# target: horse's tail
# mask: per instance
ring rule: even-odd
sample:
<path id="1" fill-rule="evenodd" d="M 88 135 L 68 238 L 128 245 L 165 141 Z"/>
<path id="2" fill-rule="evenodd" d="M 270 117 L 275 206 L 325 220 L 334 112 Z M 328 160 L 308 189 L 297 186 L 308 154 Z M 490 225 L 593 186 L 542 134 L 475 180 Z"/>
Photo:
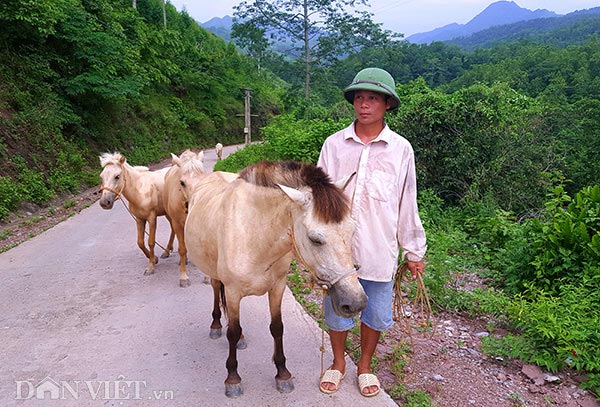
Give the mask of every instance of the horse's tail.
<path id="1" fill-rule="evenodd" d="M 224 285 L 221 281 L 220 288 L 220 293 L 221 307 L 223 311 L 223 313 L 226 319 L 228 316 L 227 307 L 227 303 L 226 298 Z"/>

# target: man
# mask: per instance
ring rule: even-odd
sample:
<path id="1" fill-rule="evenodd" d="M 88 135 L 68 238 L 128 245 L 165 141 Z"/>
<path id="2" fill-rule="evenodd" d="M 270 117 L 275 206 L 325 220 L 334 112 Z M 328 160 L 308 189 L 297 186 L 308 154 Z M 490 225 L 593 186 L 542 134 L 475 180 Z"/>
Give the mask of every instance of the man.
<path id="1" fill-rule="evenodd" d="M 389 73 L 379 68 L 367 68 L 360 71 L 344 92 L 345 99 L 353 104 L 356 119 L 350 126 L 328 137 L 322 148 L 318 163 L 335 181 L 355 172 L 355 176 L 345 190 L 352 204 L 352 215 L 358 226 L 352 244 L 354 260 L 359 264 L 358 277 L 369 299 L 367 306 L 360 316 L 361 323 L 360 330 L 361 354 L 357 365 L 359 389 L 362 395 L 368 397 L 378 395 L 381 386 L 376 376 L 371 372 L 371 363 L 381 332 L 389 329 L 393 324 L 392 310 L 394 277 L 398 262 L 399 247 L 403 249 L 402 258 L 407 260 L 408 268 L 414 277 L 424 272 L 425 266 L 423 259 L 426 249 L 426 237 L 419 217 L 417 205 L 417 188 L 413 148 L 408 141 L 391 130 L 384 121 L 385 112 L 399 107 L 399 98 L 395 90 L 395 82 Z M 320 390 L 326 393 L 332 393 L 338 390 L 345 373 L 345 348 L 348 331 L 354 326 L 354 319 L 338 317 L 333 311 L 330 299 L 325 297 L 325 322 L 328 326 L 334 361 L 321 378 Z"/>

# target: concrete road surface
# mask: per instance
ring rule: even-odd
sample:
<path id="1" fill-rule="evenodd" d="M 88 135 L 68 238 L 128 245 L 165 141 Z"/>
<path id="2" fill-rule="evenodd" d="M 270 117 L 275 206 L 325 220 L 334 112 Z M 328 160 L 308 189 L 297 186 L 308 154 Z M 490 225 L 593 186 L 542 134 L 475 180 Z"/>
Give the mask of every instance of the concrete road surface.
<path id="1" fill-rule="evenodd" d="M 249 348 L 238 352 L 239 372 L 242 378 L 244 393 L 239 399 L 229 399 L 224 396 L 225 365 L 228 349 L 227 338 L 209 339 L 213 293 L 209 285 L 203 283 L 203 274 L 191 265 L 192 286 L 184 289 L 178 286 L 178 254 L 159 261 L 154 275 L 143 276 L 146 259 L 136 245 L 135 223 L 121 203 L 117 201 L 112 211 L 102 210 L 97 203 L 46 232 L 0 255 L 0 406 L 352 406 L 397 406 L 385 392 L 373 398 L 362 397 L 357 390 L 355 365 L 348 359 L 348 372 L 337 394 L 326 395 L 317 390 L 321 363 L 321 333 L 316 324 L 295 301 L 288 289 L 283 303 L 284 345 L 290 371 L 294 376 L 296 390 L 289 394 L 279 394 L 275 387 L 275 368 L 272 362 L 273 342 L 269 332 L 269 316 L 266 296 L 245 298 L 242 302 L 241 321 Z M 167 221 L 161 217 L 156 240 L 165 247 L 169 231 Z M 215 151 L 207 150 L 206 157 L 207 168 L 215 163 Z M 325 368 L 331 360 L 330 348 L 326 342 Z M 223 154 L 231 153 L 235 148 L 228 147 Z"/>

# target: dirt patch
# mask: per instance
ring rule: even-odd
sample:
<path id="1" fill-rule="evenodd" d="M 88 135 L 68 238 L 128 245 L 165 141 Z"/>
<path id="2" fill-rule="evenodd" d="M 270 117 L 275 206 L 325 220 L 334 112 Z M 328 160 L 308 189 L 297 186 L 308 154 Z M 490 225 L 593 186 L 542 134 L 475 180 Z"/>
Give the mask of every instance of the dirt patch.
<path id="1" fill-rule="evenodd" d="M 21 205 L 18 211 L 11 213 L 9 217 L 6 221 L 0 222 L 0 253 L 9 249 L 42 233 L 93 204 L 100 197 L 99 186 L 89 189 L 77 195 L 65 195 L 51 201 L 48 205 L 40 206 L 25 203 Z"/>
<path id="2" fill-rule="evenodd" d="M 399 311 L 394 327 L 383 335 L 376 352 L 377 362 L 375 371 L 382 385 L 399 406 L 430 406 L 418 401 L 427 400 L 418 395 L 427 395 L 435 407 L 545 407 L 556 406 L 579 407 L 596 407 L 600 406 L 594 395 L 578 387 L 585 377 L 573 370 L 565 369 L 557 373 L 552 373 L 518 360 L 506 360 L 483 354 L 481 347 L 481 339 L 490 335 L 503 335 L 507 333 L 499 328 L 498 322 L 490 318 L 473 318 L 455 313 L 441 312 L 426 320 L 420 317 L 417 308 L 413 306 L 412 310 L 406 309 L 406 318 Z M 304 300 L 311 305 L 307 309 L 320 309 L 321 294 L 318 289 L 302 295 Z M 351 333 L 348 353 L 356 362 L 359 350 L 358 334 Z M 474 276 L 469 278 L 466 287 L 483 286 L 480 280 Z M 307 272 L 298 270 L 307 281 L 310 277 Z M 316 320 L 321 316 L 312 314 Z"/>

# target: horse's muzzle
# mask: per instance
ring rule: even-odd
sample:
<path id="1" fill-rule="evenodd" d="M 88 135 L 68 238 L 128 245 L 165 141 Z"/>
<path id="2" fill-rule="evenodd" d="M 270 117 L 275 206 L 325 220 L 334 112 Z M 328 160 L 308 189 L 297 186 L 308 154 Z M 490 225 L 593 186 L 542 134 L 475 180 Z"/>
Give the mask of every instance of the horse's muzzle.
<path id="1" fill-rule="evenodd" d="M 114 202 L 114 200 L 112 199 L 105 198 L 101 198 L 99 202 L 100 206 L 104 209 L 107 210 L 112 209 Z"/>
<path id="2" fill-rule="evenodd" d="M 331 299 L 334 311 L 338 315 L 347 318 L 355 316 L 359 313 L 367 306 L 368 298 L 358 280 L 345 278 L 331 286 L 328 291 Z"/>

